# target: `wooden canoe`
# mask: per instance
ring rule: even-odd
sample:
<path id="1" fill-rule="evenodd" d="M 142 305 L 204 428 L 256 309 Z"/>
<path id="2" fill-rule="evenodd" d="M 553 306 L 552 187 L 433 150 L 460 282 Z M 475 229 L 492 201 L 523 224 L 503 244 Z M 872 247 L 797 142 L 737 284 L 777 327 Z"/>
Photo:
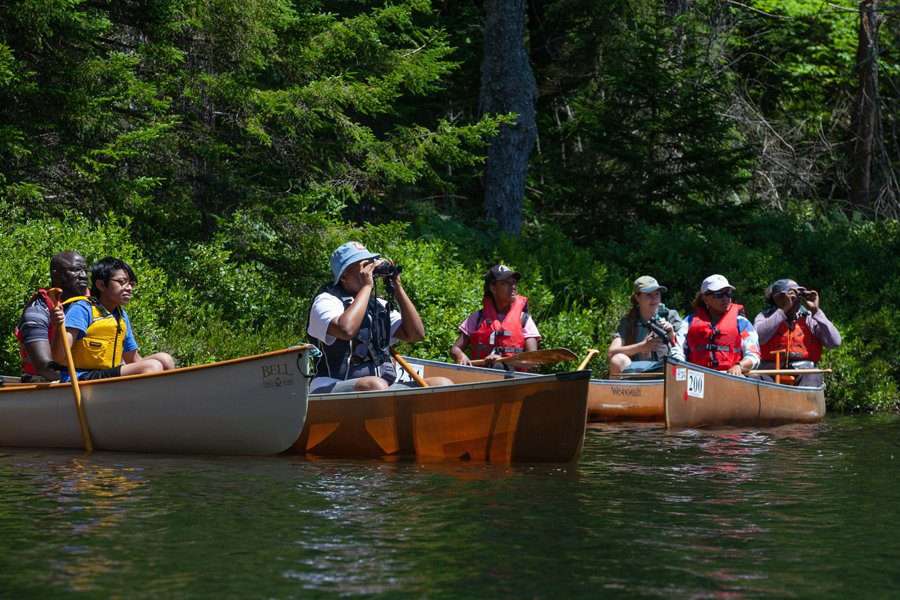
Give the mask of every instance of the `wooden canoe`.
<path id="1" fill-rule="evenodd" d="M 588 422 L 631 421 L 663 422 L 665 414 L 664 409 L 664 384 L 662 378 L 649 380 L 612 380 L 590 379 L 588 402 Z M 456 383 L 465 383 L 501 380 L 505 378 L 533 377 L 534 374 L 476 367 L 465 366 L 409 357 L 406 360 L 426 377 L 439 376 L 447 377 Z"/>
<path id="2" fill-rule="evenodd" d="M 308 399 L 307 354 L 311 346 L 305 345 L 259 355 L 158 373 L 80 382 L 83 403 L 94 446 L 97 450 L 202 454 L 262 455 L 277 454 L 290 447 L 300 434 L 307 414 Z M 83 448 L 71 385 L 67 382 L 35 385 L 5 385 L 0 388 L 0 446 L 43 448 Z"/>
<path id="3" fill-rule="evenodd" d="M 826 412 L 824 386 L 808 387 L 785 385 L 749 377 L 735 376 L 696 365 L 671 360 L 665 367 L 665 415 L 667 428 L 725 427 L 736 426 L 763 427 L 794 423 L 814 423 L 822 420 Z"/>
<path id="4" fill-rule="evenodd" d="M 373 458 L 408 454 L 423 459 L 463 459 L 500 462 L 521 461 L 572 461 L 579 455 L 584 439 L 589 373 L 585 371 L 552 375 L 504 378 L 442 387 L 392 389 L 378 392 L 311 394 L 307 423 L 292 451 L 323 456 L 351 458 Z"/>

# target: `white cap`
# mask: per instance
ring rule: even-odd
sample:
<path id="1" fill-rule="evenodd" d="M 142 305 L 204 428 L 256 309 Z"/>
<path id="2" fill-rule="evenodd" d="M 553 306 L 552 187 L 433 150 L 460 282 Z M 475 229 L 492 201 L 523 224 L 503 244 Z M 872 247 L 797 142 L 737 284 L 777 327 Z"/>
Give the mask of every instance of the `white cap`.
<path id="1" fill-rule="evenodd" d="M 703 280 L 700 291 L 701 293 L 716 292 L 726 288 L 735 289 L 722 274 L 713 274 Z"/>

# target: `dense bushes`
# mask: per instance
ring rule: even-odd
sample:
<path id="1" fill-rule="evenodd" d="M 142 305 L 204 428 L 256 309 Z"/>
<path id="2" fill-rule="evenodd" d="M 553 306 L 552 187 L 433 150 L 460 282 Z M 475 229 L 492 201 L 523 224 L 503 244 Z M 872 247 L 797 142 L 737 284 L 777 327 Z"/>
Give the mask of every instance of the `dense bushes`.
<path id="1" fill-rule="evenodd" d="M 604 349 L 620 315 L 627 309 L 631 279 L 649 272 L 670 288 L 665 301 L 683 314 L 702 278 L 715 271 L 725 274 L 737 288 L 737 299 L 752 317 L 761 307 L 764 287 L 777 277 L 790 276 L 821 292 L 823 308 L 844 334 L 844 347 L 826 354 L 824 364 L 835 369 L 827 396 L 832 410 L 896 409 L 900 376 L 900 324 L 892 313 L 900 303 L 900 225 L 896 223 L 812 223 L 790 216 L 732 215 L 728 225 L 684 226 L 630 225 L 593 248 L 576 247 L 554 227 L 532 225 L 522 239 L 501 239 L 425 210 L 411 222 L 354 227 L 334 222 L 318 222 L 317 234 L 291 239 L 263 224 L 223 227 L 215 241 L 189 247 L 172 246 L 164 254 L 151 256 L 129 238 L 129 221 L 111 219 L 97 226 L 80 219 L 31 221 L 0 226 L 0 280 L 6 293 L 0 299 L 0 325 L 8 333 L 0 349 L 0 367 L 9 374 L 19 367 L 12 331 L 24 301 L 35 288 L 46 284 L 49 258 L 54 252 L 75 247 L 91 261 L 111 253 L 134 264 L 141 284 L 129 309 L 143 350 L 172 352 L 184 365 L 226 358 L 282 347 L 303 340 L 309 301 L 317 286 L 328 278 L 328 255 L 344 239 L 358 239 L 402 265 L 405 286 L 418 306 L 428 332 L 425 342 L 404 350 L 420 356 L 446 360 L 460 321 L 480 304 L 482 274 L 494 259 L 501 259 L 523 273 L 521 292 L 527 295 L 546 347 L 566 346 L 583 356 L 589 347 Z M 600 357 L 593 364 L 599 374 L 606 372 Z M 281 257 L 265 248 L 284 248 Z"/>

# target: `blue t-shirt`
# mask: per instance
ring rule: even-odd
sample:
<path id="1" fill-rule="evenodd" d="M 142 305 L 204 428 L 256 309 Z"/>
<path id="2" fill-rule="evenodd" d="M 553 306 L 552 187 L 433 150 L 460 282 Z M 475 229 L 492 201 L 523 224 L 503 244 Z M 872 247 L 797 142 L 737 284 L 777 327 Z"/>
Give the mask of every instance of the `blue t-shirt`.
<path id="1" fill-rule="evenodd" d="M 65 325 L 67 329 L 74 329 L 78 332 L 75 336 L 76 341 L 83 338 L 92 320 L 92 306 L 90 302 L 85 300 L 79 300 L 67 306 L 66 311 Z M 124 319 L 126 328 L 123 350 L 123 354 L 139 349 L 138 345 L 134 337 L 130 321 L 126 312 L 123 308 L 119 307 L 110 313 L 118 319 Z M 67 372 L 62 372 L 60 381 L 68 381 L 69 377 Z M 77 369 L 79 376 L 88 371 Z"/>

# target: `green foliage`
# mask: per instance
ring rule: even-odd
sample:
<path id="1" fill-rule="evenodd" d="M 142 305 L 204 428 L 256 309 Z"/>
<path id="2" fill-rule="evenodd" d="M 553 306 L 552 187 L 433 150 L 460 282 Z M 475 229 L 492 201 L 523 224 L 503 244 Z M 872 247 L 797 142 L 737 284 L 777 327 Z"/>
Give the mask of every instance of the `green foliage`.
<path id="1" fill-rule="evenodd" d="M 482 17 L 479 3 L 439 3 L 422 0 L 235 0 L 90 3 L 79 0 L 16 0 L 0 5 L 0 278 L 0 325 L 11 331 L 26 296 L 46 280 L 47 260 L 56 251 L 75 247 L 92 260 L 111 253 L 133 262 L 142 283 L 130 311 L 143 348 L 169 351 L 188 364 L 243 355 L 302 341 L 310 297 L 329 278 L 328 256 L 341 242 L 356 238 L 404 265 L 404 283 L 426 322 L 428 338 L 407 352 L 444 360 L 462 319 L 480 306 L 482 275 L 498 259 L 523 272 L 522 289 L 548 346 L 603 349 L 628 303 L 630 280 L 650 272 L 671 288 L 665 302 L 684 313 L 701 278 L 715 271 L 729 276 L 751 315 L 762 306 L 762 289 L 776 277 L 791 276 L 823 293 L 823 306 L 845 335 L 845 344 L 824 359 L 836 370 L 828 393 L 832 409 L 889 409 L 898 403 L 898 327 L 890 313 L 900 300 L 897 222 L 868 222 L 842 205 L 850 99 L 855 91 L 856 4 L 848 1 L 753 0 L 746 3 L 564 0 L 529 2 L 528 46 L 539 87 L 540 146 L 531 159 L 524 236 L 507 239 L 482 226 L 480 176 L 487 142 L 516 115 L 481 118 L 478 107 Z M 900 38 L 896 12 L 884 11 L 879 65 L 885 133 L 897 130 Z M 750 176 L 800 182 L 805 196 L 786 199 L 787 212 L 760 213 L 748 207 L 770 203 L 744 184 Z M 12 372 L 18 366 L 13 341 L 7 337 L 0 349 L 0 364 Z M 897 170 L 900 151 L 894 134 L 885 136 L 885 151 Z M 784 153 L 765 158 L 771 140 Z"/>
<path id="2" fill-rule="evenodd" d="M 599 229 L 628 217 L 660 219 L 679 207 L 720 202 L 726 197 L 720 191 L 738 187 L 745 179 L 750 157 L 733 122 L 726 118 L 732 83 L 721 36 L 714 30 L 711 2 L 698 2 L 692 12 L 673 18 L 665 14 L 660 2 L 618 2 L 604 3 L 567 1 L 548 4 L 544 24 L 556 45 L 544 69 L 551 92 L 543 96 L 541 118 L 542 152 L 536 161 L 532 185 L 542 193 L 533 200 L 541 212 L 556 215 L 569 229 L 589 239 Z"/>

